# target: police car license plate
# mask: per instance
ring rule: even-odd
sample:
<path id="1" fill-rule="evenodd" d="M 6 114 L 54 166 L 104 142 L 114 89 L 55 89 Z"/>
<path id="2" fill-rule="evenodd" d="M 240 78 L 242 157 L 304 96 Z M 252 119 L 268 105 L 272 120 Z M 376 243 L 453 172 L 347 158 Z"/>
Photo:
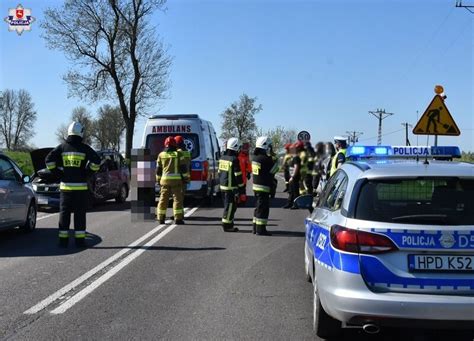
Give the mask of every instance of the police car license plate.
<path id="1" fill-rule="evenodd" d="M 474 272 L 474 255 L 408 255 L 409 269 L 412 272 Z"/>

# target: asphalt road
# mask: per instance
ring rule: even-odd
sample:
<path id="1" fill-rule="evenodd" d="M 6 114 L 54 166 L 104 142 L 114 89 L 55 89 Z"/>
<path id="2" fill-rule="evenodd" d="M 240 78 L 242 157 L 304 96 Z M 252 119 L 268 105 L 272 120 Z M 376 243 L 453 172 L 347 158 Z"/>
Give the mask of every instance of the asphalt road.
<path id="1" fill-rule="evenodd" d="M 312 331 L 312 286 L 304 280 L 303 261 L 304 229 L 303 222 L 307 212 L 282 210 L 285 194 L 280 192 L 272 204 L 269 229 L 274 233 L 272 237 L 259 237 L 251 234 L 252 207 L 239 208 L 236 215 L 236 225 L 241 231 L 237 233 L 224 233 L 220 226 L 221 207 L 217 204 L 213 208 L 199 207 L 197 202 L 188 202 L 187 224 L 183 226 L 160 226 L 155 222 L 131 223 L 129 204 L 119 205 L 112 202 L 101 205 L 88 214 L 89 248 L 81 251 L 71 246 L 66 250 L 56 247 L 58 214 L 54 213 L 40 213 L 37 231 L 31 234 L 23 234 L 16 230 L 0 232 L 0 339 L 17 340 L 140 340 L 162 339 L 183 340 L 197 339 L 204 340 L 239 339 L 252 340 L 315 340 Z M 464 335 L 416 330 L 389 330 L 372 338 L 355 329 L 345 332 L 344 340 L 379 340 L 428 340 L 439 339 L 452 340 L 473 339 Z"/>

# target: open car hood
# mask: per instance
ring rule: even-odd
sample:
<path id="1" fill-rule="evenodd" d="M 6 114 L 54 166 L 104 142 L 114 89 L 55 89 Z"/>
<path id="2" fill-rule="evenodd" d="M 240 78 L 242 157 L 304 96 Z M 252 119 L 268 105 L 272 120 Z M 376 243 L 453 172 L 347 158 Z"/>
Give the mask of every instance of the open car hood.
<path id="1" fill-rule="evenodd" d="M 38 175 L 38 171 L 46 168 L 45 159 L 46 157 L 53 148 L 40 148 L 42 149 L 37 149 L 30 152 L 30 154 L 35 173 L 35 175 Z"/>

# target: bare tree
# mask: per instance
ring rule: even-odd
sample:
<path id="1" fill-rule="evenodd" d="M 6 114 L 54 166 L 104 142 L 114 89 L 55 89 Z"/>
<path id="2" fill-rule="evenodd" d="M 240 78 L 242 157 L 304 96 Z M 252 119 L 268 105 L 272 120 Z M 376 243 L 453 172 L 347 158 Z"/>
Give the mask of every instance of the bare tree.
<path id="1" fill-rule="evenodd" d="M 63 77 L 69 86 L 70 95 L 93 101 L 108 99 L 118 100 L 119 105 L 126 128 L 126 157 L 130 158 L 136 117 L 140 114 L 146 115 L 146 109 L 164 98 L 169 85 L 168 77 L 171 59 L 163 45 L 157 38 L 156 30 L 152 20 L 152 15 L 156 9 L 165 10 L 166 0 L 66 0 L 64 4 L 57 8 L 47 8 L 42 26 L 45 30 L 44 36 L 49 47 L 62 51 L 73 63 L 72 69 Z"/>
<path id="2" fill-rule="evenodd" d="M 221 113 L 222 120 L 221 130 L 222 132 L 220 136 L 224 141 L 232 137 L 238 137 L 243 142 L 248 142 L 252 143 L 254 141 L 257 130 L 255 119 L 255 115 L 262 110 L 262 105 L 256 105 L 257 98 L 251 98 L 245 93 L 240 96 L 239 100 L 231 104 L 225 111 Z"/>
<path id="3" fill-rule="evenodd" d="M 68 127 L 71 122 L 75 121 L 81 123 L 84 129 L 83 142 L 87 144 L 92 144 L 92 136 L 94 127 L 94 123 L 91 113 L 84 107 L 80 106 L 73 109 L 71 116 L 70 122 L 66 124 L 61 124 L 58 128 L 56 132 L 56 136 L 59 142 L 62 143 L 67 140 L 68 132 Z"/>
<path id="4" fill-rule="evenodd" d="M 27 147 L 29 141 L 34 135 L 34 123 L 36 122 L 37 116 L 31 96 L 26 90 L 15 91 L 10 89 L 5 89 L 0 97 L 0 139 L 5 145 L 8 150 L 18 150 Z"/>
<path id="5" fill-rule="evenodd" d="M 119 152 L 120 144 L 125 127 L 124 123 L 122 119 L 121 112 L 119 107 L 113 107 L 109 105 L 105 105 L 98 109 L 97 119 L 94 121 L 92 133 L 96 146 L 101 149 L 112 149 Z"/>

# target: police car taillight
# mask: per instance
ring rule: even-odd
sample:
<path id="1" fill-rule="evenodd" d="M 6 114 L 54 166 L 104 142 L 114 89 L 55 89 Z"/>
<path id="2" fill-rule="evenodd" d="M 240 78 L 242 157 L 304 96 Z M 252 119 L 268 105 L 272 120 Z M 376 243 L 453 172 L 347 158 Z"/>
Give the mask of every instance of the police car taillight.
<path id="1" fill-rule="evenodd" d="M 351 229 L 338 225 L 332 225 L 330 234 L 332 247 L 345 252 L 369 254 L 377 254 L 390 252 L 398 250 L 397 246 L 388 238 L 382 235 L 368 232 Z"/>

